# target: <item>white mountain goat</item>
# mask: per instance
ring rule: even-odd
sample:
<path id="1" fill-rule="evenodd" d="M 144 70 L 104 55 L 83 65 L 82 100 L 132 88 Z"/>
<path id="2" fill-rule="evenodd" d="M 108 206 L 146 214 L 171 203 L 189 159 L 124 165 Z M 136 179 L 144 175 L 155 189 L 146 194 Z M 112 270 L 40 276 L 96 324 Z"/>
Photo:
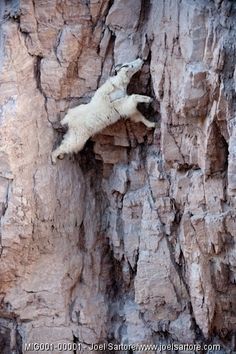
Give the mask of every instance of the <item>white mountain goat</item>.
<path id="1" fill-rule="evenodd" d="M 82 150 L 85 144 L 88 139 L 102 130 L 106 127 L 116 122 L 122 117 L 126 119 L 129 118 L 135 122 L 141 122 L 149 128 L 155 127 L 155 123 L 148 121 L 137 109 L 137 104 L 140 102 L 150 103 L 152 98 L 142 95 L 137 94 L 127 95 L 126 90 L 132 76 L 141 69 L 143 62 L 140 58 L 135 61 L 121 65 L 116 76 L 110 77 L 95 93 L 91 100 L 88 104 L 82 104 L 74 108 L 68 110 L 68 112 L 61 122 L 62 125 L 68 125 L 68 130 L 63 139 L 59 147 L 52 152 L 52 162 L 55 164 L 58 157 L 62 159 L 66 153 L 76 153 Z"/>

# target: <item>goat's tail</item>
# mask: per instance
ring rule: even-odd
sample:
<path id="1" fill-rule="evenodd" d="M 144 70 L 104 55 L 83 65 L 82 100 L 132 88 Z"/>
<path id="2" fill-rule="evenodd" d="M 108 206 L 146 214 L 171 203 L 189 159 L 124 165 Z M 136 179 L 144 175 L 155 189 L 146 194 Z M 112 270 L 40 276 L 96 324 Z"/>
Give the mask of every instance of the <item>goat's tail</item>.
<path id="1" fill-rule="evenodd" d="M 63 126 L 68 124 L 70 115 L 67 113 L 63 119 L 61 121 L 61 125 Z"/>
<path id="2" fill-rule="evenodd" d="M 70 121 L 74 118 L 76 109 L 78 112 L 78 108 L 80 107 L 76 107 L 74 108 L 70 108 L 67 113 L 61 121 L 61 125 L 68 125 Z"/>

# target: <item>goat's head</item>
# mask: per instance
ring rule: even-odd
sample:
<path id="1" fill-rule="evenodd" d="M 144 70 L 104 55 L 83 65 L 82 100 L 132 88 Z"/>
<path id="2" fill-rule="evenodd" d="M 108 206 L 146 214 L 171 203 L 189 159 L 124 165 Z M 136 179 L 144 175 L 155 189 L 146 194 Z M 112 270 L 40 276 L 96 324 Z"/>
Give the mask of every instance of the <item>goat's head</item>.
<path id="1" fill-rule="evenodd" d="M 116 65 L 115 70 L 115 74 L 121 73 L 122 71 L 122 75 L 124 73 L 126 77 L 130 79 L 136 72 L 140 70 L 143 64 L 143 60 L 139 58 L 129 63 L 120 64 Z"/>

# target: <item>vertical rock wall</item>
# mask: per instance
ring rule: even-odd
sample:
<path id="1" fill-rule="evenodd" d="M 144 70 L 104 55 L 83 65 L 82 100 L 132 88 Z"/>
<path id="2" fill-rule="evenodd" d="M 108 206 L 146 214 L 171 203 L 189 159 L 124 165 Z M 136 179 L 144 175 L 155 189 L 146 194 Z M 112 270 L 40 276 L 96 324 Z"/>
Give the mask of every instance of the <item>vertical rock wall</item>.
<path id="1" fill-rule="evenodd" d="M 205 342 L 220 343 L 224 352 L 234 349 L 236 321 L 235 194 L 236 184 L 235 141 L 236 137 L 235 104 L 236 5 L 234 1 L 211 0 L 154 0 L 76 1 L 13 0 L 2 2 L 0 10 L 0 214 L 1 218 L 0 317 L 0 346 L 3 353 L 22 353 L 26 342 L 60 342 L 67 341 L 86 345 L 99 342 L 128 343 Z M 150 108 L 140 107 L 148 118 L 157 122 L 155 131 L 146 129 L 142 124 L 121 121 L 94 137 L 78 156 L 68 157 L 53 167 L 50 161 L 51 150 L 60 140 L 59 122 L 69 107 L 88 101 L 98 86 L 111 74 L 113 65 L 141 56 L 146 61 L 141 72 L 135 76 L 128 91 L 151 95 L 155 100 Z"/>

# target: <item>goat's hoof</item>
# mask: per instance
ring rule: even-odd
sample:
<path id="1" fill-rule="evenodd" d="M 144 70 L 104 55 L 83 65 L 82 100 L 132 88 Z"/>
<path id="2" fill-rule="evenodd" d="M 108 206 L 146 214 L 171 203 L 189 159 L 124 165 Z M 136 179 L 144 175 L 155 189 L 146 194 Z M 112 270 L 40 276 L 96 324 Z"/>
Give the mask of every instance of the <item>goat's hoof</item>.
<path id="1" fill-rule="evenodd" d="M 64 154 L 60 154 L 58 157 L 58 159 L 63 160 L 64 158 Z"/>

